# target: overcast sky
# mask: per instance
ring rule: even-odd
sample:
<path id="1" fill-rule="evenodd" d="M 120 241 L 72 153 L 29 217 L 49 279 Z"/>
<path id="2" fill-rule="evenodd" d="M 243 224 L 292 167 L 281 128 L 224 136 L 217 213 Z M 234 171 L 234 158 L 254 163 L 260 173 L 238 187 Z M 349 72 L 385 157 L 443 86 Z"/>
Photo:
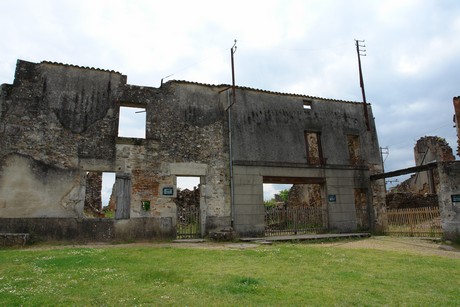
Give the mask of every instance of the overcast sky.
<path id="1" fill-rule="evenodd" d="M 385 162 L 385 169 L 389 171 L 413 166 L 413 148 L 416 140 L 425 135 L 437 135 L 446 139 L 456 152 L 456 137 L 452 122 L 453 112 L 452 97 L 460 95 L 460 0 L 411 0 L 353 1 L 347 0 L 263 1 L 158 1 L 42 0 L 38 1 L 0 0 L 0 21 L 2 32 L 0 43 L 0 83 L 12 83 L 17 59 L 38 62 L 45 60 L 118 71 L 128 76 L 128 84 L 159 87 L 162 78 L 184 80 L 214 84 L 231 83 L 230 50 L 236 38 L 235 68 L 237 85 L 267 90 L 355 101 L 361 101 L 355 44 L 354 39 L 364 39 L 367 55 L 362 61 L 367 100 L 372 105 L 381 147 L 389 146 L 389 155 Z"/>

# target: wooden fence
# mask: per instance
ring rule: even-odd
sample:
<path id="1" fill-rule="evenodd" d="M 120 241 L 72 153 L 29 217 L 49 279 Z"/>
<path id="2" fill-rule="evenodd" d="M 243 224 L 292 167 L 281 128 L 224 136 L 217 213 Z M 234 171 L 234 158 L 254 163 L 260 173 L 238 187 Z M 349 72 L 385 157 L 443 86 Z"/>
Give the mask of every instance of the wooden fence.
<path id="1" fill-rule="evenodd" d="M 386 214 L 387 220 L 387 225 L 385 233 L 389 235 L 419 237 L 441 237 L 442 235 L 440 212 L 438 207 L 425 207 L 421 208 L 416 208 L 394 209 L 387 210 Z"/>
<path id="2" fill-rule="evenodd" d="M 267 208 L 265 218 L 265 235 L 268 236 L 285 235 L 296 234 L 317 233 L 324 232 L 327 228 L 327 212 L 321 208 L 307 207 L 291 207 L 289 208 Z"/>

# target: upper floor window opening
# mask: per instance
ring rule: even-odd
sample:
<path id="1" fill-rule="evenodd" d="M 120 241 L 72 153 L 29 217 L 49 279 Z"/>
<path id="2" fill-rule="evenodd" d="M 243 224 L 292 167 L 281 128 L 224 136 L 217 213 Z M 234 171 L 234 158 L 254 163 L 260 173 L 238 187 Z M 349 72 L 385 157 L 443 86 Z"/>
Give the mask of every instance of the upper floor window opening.
<path id="1" fill-rule="evenodd" d="M 119 119 L 118 136 L 121 137 L 137 138 L 146 139 L 146 108 L 140 108 L 128 107 L 120 106 Z"/>
<path id="2" fill-rule="evenodd" d="M 304 99 L 303 102 L 303 109 L 307 111 L 312 109 L 312 101 L 310 100 Z"/>
<path id="3" fill-rule="evenodd" d="M 306 146 L 307 163 L 311 165 L 320 165 L 324 164 L 324 161 L 322 153 L 321 138 L 321 134 L 318 132 L 304 131 L 304 135 Z"/>

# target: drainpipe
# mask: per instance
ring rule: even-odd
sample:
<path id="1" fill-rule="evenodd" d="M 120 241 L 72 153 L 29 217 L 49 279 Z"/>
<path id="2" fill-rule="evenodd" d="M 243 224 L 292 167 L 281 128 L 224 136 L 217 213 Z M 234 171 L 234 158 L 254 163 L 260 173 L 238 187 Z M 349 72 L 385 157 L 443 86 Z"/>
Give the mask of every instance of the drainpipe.
<path id="1" fill-rule="evenodd" d="M 230 164 L 229 162 L 230 174 L 231 210 L 231 227 L 234 228 L 234 193 L 233 170 L 233 159 L 232 136 L 232 128 L 231 107 L 235 104 L 236 100 L 236 88 L 235 84 L 234 61 L 234 54 L 237 48 L 236 45 L 236 41 L 235 39 L 234 44 L 230 50 L 231 54 L 231 59 L 232 81 L 232 101 L 230 102 L 229 92 L 227 90 L 228 105 L 227 110 L 228 114 L 229 146 L 229 156 Z"/>
<path id="2" fill-rule="evenodd" d="M 233 229 L 234 225 L 234 192 L 233 171 L 233 159 L 232 138 L 232 129 L 231 108 L 230 108 L 232 105 L 230 101 L 230 93 L 231 92 L 227 91 L 227 99 L 228 105 L 227 109 L 228 115 L 228 124 L 229 152 L 229 165 L 230 181 L 231 203 L 231 226 Z"/>

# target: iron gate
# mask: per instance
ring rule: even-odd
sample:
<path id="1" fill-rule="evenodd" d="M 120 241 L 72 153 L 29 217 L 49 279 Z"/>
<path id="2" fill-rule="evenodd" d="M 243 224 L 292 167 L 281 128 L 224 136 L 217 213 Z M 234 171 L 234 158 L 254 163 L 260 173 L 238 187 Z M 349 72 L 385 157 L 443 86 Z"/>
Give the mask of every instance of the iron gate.
<path id="1" fill-rule="evenodd" d="M 193 206 L 178 206 L 177 209 L 176 235 L 177 239 L 186 239 L 199 238 L 201 237 L 200 216 L 200 208 Z"/>
<path id="2" fill-rule="evenodd" d="M 282 207 L 280 208 L 266 208 L 265 221 L 265 236 L 287 235 L 294 234 L 319 233 L 327 231 L 328 226 L 327 215 L 327 211 L 322 208 L 308 207 L 298 207 L 286 208 Z"/>
<path id="3" fill-rule="evenodd" d="M 386 226 L 385 233 L 389 235 L 400 236 L 423 237 L 442 237 L 443 234 L 441 224 L 441 220 L 439 207 L 423 207 L 421 208 L 388 209 L 386 212 Z"/>

